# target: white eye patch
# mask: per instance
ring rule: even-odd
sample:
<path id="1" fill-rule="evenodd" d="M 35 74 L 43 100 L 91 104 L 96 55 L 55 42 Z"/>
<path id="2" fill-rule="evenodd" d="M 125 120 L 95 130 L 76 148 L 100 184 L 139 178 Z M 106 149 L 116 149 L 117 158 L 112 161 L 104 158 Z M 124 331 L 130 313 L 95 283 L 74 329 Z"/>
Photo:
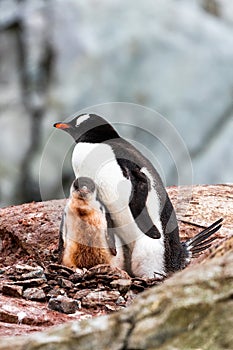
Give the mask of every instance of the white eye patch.
<path id="1" fill-rule="evenodd" d="M 91 117 L 90 116 L 89 114 L 85 114 L 77 118 L 76 123 L 76 127 L 77 127 L 82 123 Z"/>

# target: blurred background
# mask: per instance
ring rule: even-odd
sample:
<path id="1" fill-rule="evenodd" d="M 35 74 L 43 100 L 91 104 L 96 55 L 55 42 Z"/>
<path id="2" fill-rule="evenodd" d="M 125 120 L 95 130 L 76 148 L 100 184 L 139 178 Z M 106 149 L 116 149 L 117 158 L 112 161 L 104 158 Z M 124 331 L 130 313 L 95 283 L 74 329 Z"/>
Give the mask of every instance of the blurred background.
<path id="1" fill-rule="evenodd" d="M 191 158 L 193 171 L 186 183 L 205 184 L 233 182 L 233 0 L 85 0 L 0 0 L 0 205 L 4 206 L 41 199 L 41 183 L 43 183 L 43 199 L 65 197 L 61 187 L 61 180 L 66 191 L 73 177 L 70 163 L 71 139 L 65 134 L 52 128 L 54 122 L 64 120 L 78 111 L 102 111 L 101 107 L 90 107 L 114 101 L 123 102 L 120 109 L 114 104 L 108 104 L 103 109 L 103 115 L 116 124 L 123 136 L 139 142 L 143 152 L 143 144 L 156 158 L 160 172 L 166 185 L 186 184 L 179 182 L 175 171 L 176 165 L 166 154 L 156 138 L 151 139 L 141 128 L 127 127 L 125 123 L 132 125 L 142 121 L 156 135 L 169 141 L 170 137 L 166 127 L 161 127 L 159 120 L 153 119 L 153 113 L 146 117 L 146 108 L 128 108 L 128 103 L 144 106 L 157 111 L 167 119 L 187 147 Z M 186 169 L 187 165 L 180 157 L 179 167 Z"/>

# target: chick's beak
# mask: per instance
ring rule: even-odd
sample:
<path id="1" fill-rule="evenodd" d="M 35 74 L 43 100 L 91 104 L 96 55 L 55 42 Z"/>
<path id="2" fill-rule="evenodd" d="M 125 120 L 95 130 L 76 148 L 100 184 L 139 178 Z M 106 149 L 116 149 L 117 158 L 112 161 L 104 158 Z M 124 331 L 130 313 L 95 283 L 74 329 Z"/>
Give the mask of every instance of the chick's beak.
<path id="1" fill-rule="evenodd" d="M 66 123 L 57 122 L 59 123 L 55 123 L 53 126 L 56 128 L 64 130 L 65 129 L 69 129 L 70 127 L 70 125 Z"/>
<path id="2" fill-rule="evenodd" d="M 87 189 L 80 189 L 79 192 L 80 197 L 84 197 L 83 198 L 87 197 L 90 193 L 91 192 Z"/>

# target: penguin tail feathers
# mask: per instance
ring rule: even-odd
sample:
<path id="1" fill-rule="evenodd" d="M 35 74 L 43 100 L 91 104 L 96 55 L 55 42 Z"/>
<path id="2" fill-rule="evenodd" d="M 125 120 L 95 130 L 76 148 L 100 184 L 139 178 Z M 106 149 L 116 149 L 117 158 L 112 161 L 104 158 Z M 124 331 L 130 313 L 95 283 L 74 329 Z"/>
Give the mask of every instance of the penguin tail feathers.
<path id="1" fill-rule="evenodd" d="M 212 242 L 217 238 L 216 236 L 212 237 L 212 235 L 218 231 L 221 228 L 223 219 L 221 218 L 205 229 L 196 235 L 192 238 L 182 243 L 184 246 L 188 254 L 189 258 L 197 256 L 197 254 L 207 249 L 211 246 L 211 242 Z"/>

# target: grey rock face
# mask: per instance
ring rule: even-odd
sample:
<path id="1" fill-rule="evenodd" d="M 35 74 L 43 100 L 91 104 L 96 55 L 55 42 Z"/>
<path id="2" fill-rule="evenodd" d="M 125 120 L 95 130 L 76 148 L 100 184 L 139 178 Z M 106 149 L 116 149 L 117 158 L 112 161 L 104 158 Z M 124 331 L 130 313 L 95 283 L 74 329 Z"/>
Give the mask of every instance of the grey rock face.
<path id="1" fill-rule="evenodd" d="M 233 75 L 233 16 L 231 0 L 183 0 L 178 2 L 174 0 L 138 1 L 136 7 L 134 1 L 113 0 L 96 2 L 91 0 L 84 2 L 55 0 L 48 2 L 41 0 L 30 1 L 2 0 L 0 4 L 0 53 L 1 59 L 0 82 L 0 116 L 1 124 L 0 197 L 1 205 L 26 201 L 64 196 L 62 182 L 69 185 L 73 176 L 70 164 L 69 151 L 72 141 L 67 137 L 53 130 L 52 125 L 55 121 L 64 119 L 86 107 L 113 101 L 141 104 L 156 110 L 167 118 L 177 129 L 188 148 L 193 162 L 195 183 L 217 183 L 232 182 L 232 126 L 233 108 L 232 97 Z M 136 141 L 138 146 L 149 156 L 157 167 L 167 185 L 191 182 L 190 173 L 185 177 L 181 176 L 186 167 L 182 154 L 177 149 L 177 140 L 170 144 L 167 130 L 158 125 L 155 113 L 148 115 L 145 109 L 136 110 L 128 105 L 106 105 L 86 109 L 90 111 L 101 113 L 110 120 L 121 124 L 116 126 L 124 136 Z M 147 126 L 152 134 L 124 124 L 142 124 L 142 129 Z M 154 135 L 162 138 L 159 143 Z"/>
<path id="2" fill-rule="evenodd" d="M 232 308 L 233 304 L 232 299 L 233 260 L 232 253 L 230 252 L 219 258 L 216 258 L 202 265 L 198 265 L 176 274 L 161 286 L 155 287 L 144 293 L 134 301 L 133 305 L 126 309 L 108 316 L 103 316 L 89 320 L 70 322 L 47 331 L 26 336 L 1 338 L 0 350 L 15 349 L 20 350 L 26 348 L 30 350 L 37 349 L 69 349 L 73 348 L 90 349 L 143 349 L 206 349 L 210 350 L 231 349 L 233 340 L 232 333 Z"/>

